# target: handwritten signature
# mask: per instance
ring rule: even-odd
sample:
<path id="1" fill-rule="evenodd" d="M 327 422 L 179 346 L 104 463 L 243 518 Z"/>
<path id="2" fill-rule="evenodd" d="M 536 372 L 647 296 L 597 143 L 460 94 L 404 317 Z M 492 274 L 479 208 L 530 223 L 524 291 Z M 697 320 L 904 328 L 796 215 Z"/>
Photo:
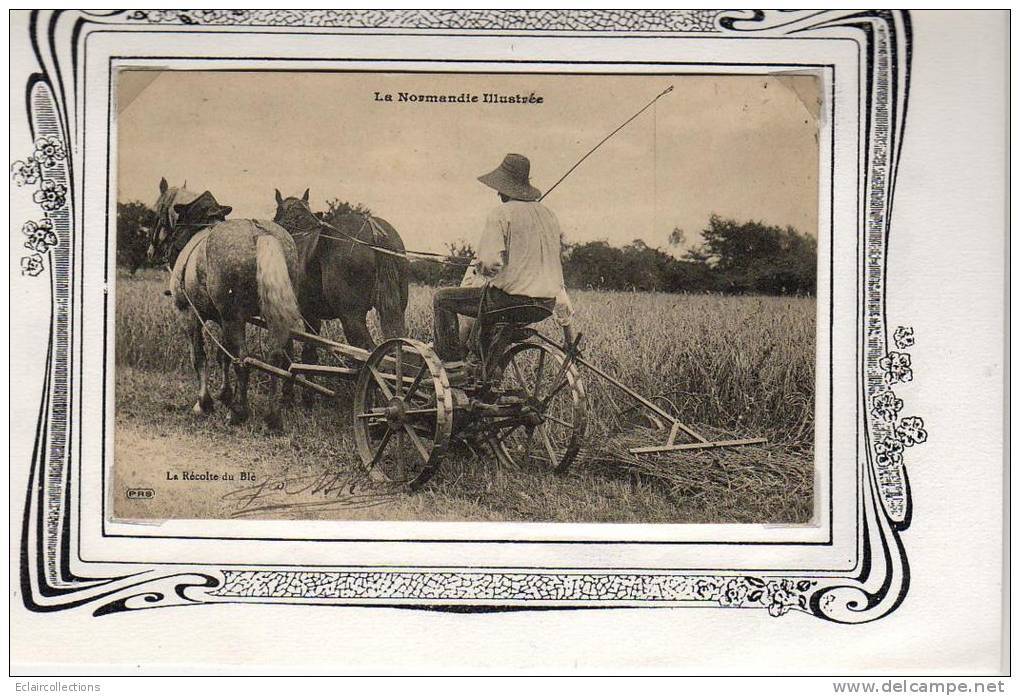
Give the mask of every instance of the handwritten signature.
<path id="1" fill-rule="evenodd" d="M 318 473 L 287 477 L 270 478 L 256 484 L 234 490 L 222 496 L 222 500 L 232 504 L 231 517 L 240 517 L 263 513 L 293 510 L 311 510 L 322 511 L 344 509 L 363 509 L 383 504 L 400 494 L 394 487 L 382 488 L 363 477 L 345 473 L 325 471 Z"/>

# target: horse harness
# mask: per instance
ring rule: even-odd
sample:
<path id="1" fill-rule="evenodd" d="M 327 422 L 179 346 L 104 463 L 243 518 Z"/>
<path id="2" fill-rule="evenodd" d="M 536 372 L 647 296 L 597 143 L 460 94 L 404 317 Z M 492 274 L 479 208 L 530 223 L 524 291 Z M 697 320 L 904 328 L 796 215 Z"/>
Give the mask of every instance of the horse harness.
<path id="1" fill-rule="evenodd" d="M 377 243 L 367 242 L 321 219 L 313 213 L 307 203 L 301 203 L 316 220 L 318 226 L 337 233 L 343 237 L 337 237 L 320 231 L 319 236 L 324 238 L 351 243 L 367 247 L 378 253 L 384 254 L 407 260 L 416 258 L 455 267 L 469 267 L 472 262 L 452 262 L 446 260 L 446 255 L 434 252 L 416 251 L 398 251 L 386 248 Z M 370 214 L 362 214 L 364 220 L 358 234 L 364 231 L 367 226 L 371 228 L 373 240 L 386 239 L 386 233 Z M 291 235 L 295 237 L 309 235 L 309 230 Z"/>

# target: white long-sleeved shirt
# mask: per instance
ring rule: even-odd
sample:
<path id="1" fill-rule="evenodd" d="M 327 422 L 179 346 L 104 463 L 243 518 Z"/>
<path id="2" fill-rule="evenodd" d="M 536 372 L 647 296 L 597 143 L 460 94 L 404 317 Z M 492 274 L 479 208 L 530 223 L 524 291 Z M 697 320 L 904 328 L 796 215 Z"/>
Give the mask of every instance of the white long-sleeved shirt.
<path id="1" fill-rule="evenodd" d="M 477 251 L 477 258 L 483 271 L 497 269 L 491 280 L 492 285 L 510 294 L 541 298 L 556 298 L 564 284 L 561 257 L 562 233 L 557 219 L 549 209 L 539 202 L 507 201 L 493 210 L 488 216 Z"/>
<path id="2" fill-rule="evenodd" d="M 477 262 L 483 263 L 486 267 L 499 269 L 491 282 L 508 293 L 535 297 L 555 297 L 556 303 L 554 314 L 558 323 L 564 326 L 572 325 L 573 307 L 563 281 L 561 258 L 562 234 L 554 214 L 540 203 L 509 201 L 497 208 L 489 215 L 476 258 L 476 263 L 468 267 L 460 285 L 466 287 L 482 286 L 487 278 L 479 271 Z M 535 244 L 525 244 L 523 231 L 515 238 L 514 231 L 524 229 L 538 236 L 539 254 L 534 253 Z M 528 262 L 538 267 L 533 275 L 543 276 L 535 283 L 516 284 L 532 270 Z M 496 281 L 501 278 L 514 281 L 508 284 L 516 288 L 525 287 L 527 291 L 511 290 Z M 533 294 L 534 288 L 547 292 L 557 282 L 553 295 Z M 529 223 L 538 220 L 537 230 L 532 227 L 525 228 L 525 222 Z M 515 262 L 510 274 L 505 276 L 509 262 Z M 555 255 L 548 254 L 549 246 L 554 246 Z M 551 239 L 555 239 L 555 245 L 551 245 Z"/>

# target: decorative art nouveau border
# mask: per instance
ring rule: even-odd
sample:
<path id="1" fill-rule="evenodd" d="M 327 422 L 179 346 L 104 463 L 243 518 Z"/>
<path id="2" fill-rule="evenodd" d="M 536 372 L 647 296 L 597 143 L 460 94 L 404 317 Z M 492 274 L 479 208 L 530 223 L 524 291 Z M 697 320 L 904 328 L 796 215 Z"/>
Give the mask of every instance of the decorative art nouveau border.
<path id="1" fill-rule="evenodd" d="M 74 11 L 33 11 L 28 29 L 39 70 L 27 79 L 25 107 L 34 146 L 10 166 L 12 185 L 31 188 L 39 212 L 20 226 L 25 251 L 19 261 L 20 274 L 51 285 L 50 338 L 20 538 L 22 596 L 27 608 L 41 613 L 92 604 L 96 616 L 127 610 L 194 603 L 287 601 L 304 603 L 410 605 L 472 610 L 519 606 L 712 605 L 734 608 L 763 608 L 775 616 L 800 610 L 834 622 L 859 623 L 883 617 L 900 605 L 909 585 L 909 569 L 899 534 L 909 526 L 912 507 L 903 453 L 928 438 L 920 417 L 900 415 L 905 403 L 894 391 L 912 379 L 913 330 L 900 326 L 893 331 L 891 348 L 885 314 L 886 255 L 895 180 L 906 115 L 911 39 L 909 14 L 889 11 L 563 11 L 541 10 L 503 11 L 312 11 L 142 10 L 96 14 Z M 69 454 L 72 295 L 71 258 L 82 193 L 74 174 L 83 154 L 77 116 L 81 106 L 79 45 L 89 31 L 111 25 L 158 24 L 227 26 L 380 28 L 448 31 L 607 32 L 702 36 L 825 37 L 834 30 L 853 30 L 866 62 L 864 173 L 860 186 L 859 235 L 863 311 L 859 325 L 860 398 L 865 414 L 867 445 L 860 477 L 861 559 L 858 572 L 845 576 L 778 573 L 771 575 L 591 572 L 307 571 L 153 566 L 129 574 L 82 577 L 71 571 L 71 465 Z"/>

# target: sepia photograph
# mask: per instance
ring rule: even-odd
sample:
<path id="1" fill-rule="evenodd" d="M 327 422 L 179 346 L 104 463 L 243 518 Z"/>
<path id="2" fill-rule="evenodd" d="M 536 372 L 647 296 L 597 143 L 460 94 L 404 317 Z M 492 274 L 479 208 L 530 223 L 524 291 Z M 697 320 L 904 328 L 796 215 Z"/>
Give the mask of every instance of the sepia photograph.
<path id="1" fill-rule="evenodd" d="M 825 138 L 821 73 L 545 74 L 233 70 L 122 70 L 114 73 L 116 192 L 115 418 L 108 498 L 113 520 L 248 519 L 810 524 L 816 520 L 816 408 L 820 138 Z"/>
<path id="2" fill-rule="evenodd" d="M 106 689 L 99 675 L 228 675 L 635 672 L 737 676 L 833 674 L 822 690 L 939 691 L 942 679 L 874 675 L 974 675 L 956 690 L 1002 691 L 989 676 L 1008 672 L 1008 506 L 1008 469 L 1003 242 L 1008 246 L 1007 28 L 1003 13 L 888 10 L 63 9 L 10 12 L 10 665 L 20 691 Z"/>

